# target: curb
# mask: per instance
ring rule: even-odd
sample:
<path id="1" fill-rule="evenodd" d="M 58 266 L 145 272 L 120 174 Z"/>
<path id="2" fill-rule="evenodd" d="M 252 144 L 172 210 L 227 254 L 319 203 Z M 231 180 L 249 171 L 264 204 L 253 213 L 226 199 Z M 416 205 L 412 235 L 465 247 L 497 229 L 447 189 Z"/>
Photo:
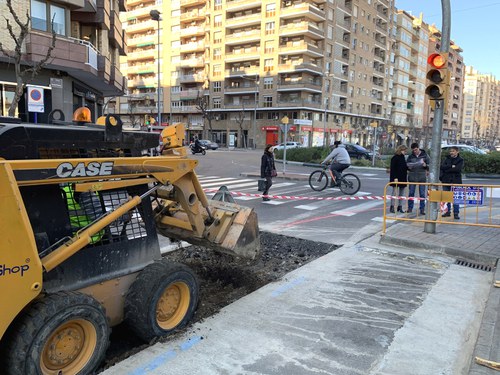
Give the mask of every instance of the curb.
<path id="1" fill-rule="evenodd" d="M 471 253 L 466 250 L 461 250 L 443 245 L 440 245 L 436 243 L 432 243 L 416 242 L 416 241 L 403 238 L 398 238 L 385 234 L 380 237 L 380 243 L 385 244 L 411 248 L 412 249 L 419 249 L 428 251 L 432 253 L 444 254 L 456 258 L 467 260 L 474 262 L 478 262 L 484 265 L 488 265 L 494 267 L 496 266 L 498 258 L 492 255 L 477 253 Z"/>
<path id="2" fill-rule="evenodd" d="M 488 360 L 498 362 L 500 361 L 500 326 L 496 323 L 500 321 L 500 288 L 497 288 L 492 285 L 482 318 L 479 331 L 474 350 L 469 367 L 468 375 L 490 375 L 497 372 L 496 371 L 480 365 L 475 362 L 475 357 L 479 357 Z M 493 280 L 500 280 L 500 268 L 497 268 Z"/>

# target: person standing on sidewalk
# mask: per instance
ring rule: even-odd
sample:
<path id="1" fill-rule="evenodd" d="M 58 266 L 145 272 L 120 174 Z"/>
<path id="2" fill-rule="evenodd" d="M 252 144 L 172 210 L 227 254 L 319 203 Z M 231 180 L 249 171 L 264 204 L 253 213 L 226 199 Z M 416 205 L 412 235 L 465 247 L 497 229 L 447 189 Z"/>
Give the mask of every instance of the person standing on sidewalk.
<path id="1" fill-rule="evenodd" d="M 408 170 L 405 158 L 405 154 L 408 148 L 406 145 L 401 145 L 397 147 L 394 155 L 391 159 L 390 170 L 390 182 L 394 182 L 394 184 L 391 184 L 392 188 L 390 210 L 391 214 L 395 212 L 394 204 L 396 200 L 395 196 L 399 197 L 403 196 L 406 188 L 406 184 L 398 184 L 398 182 L 406 183 L 408 181 L 407 178 Z M 405 212 L 402 208 L 401 199 L 397 199 L 397 212 L 405 213 Z"/>
<path id="2" fill-rule="evenodd" d="M 408 176 L 408 181 L 416 183 L 426 183 L 429 170 L 430 159 L 425 150 L 419 148 L 418 143 L 412 143 L 411 145 L 412 153 L 408 156 L 407 165 L 409 171 Z M 420 202 L 420 215 L 425 215 L 426 185 L 418 185 Z M 409 184 L 409 198 L 415 197 L 416 184 Z M 414 201 L 413 199 L 409 199 L 407 212 L 410 213 L 413 211 Z"/>
<path id="3" fill-rule="evenodd" d="M 266 184 L 265 189 L 263 193 L 263 201 L 269 201 L 271 198 L 267 197 L 269 190 L 272 185 L 272 178 L 277 176 L 274 159 L 274 155 L 272 149 L 273 145 L 267 144 L 264 150 L 264 153 L 261 158 L 261 178 L 266 178 Z"/>
<path id="4" fill-rule="evenodd" d="M 449 151 L 449 155 L 444 159 L 440 167 L 440 181 L 443 183 L 458 184 L 462 184 L 462 172 L 464 161 L 461 157 L 459 153 L 459 148 L 455 146 L 451 146 Z M 459 205 L 454 203 L 453 208 L 454 219 L 459 220 Z M 449 201 L 447 204 L 448 209 L 446 213 L 441 216 L 443 217 L 447 217 L 451 216 L 451 204 Z M 452 184 L 443 186 L 443 191 L 451 191 Z"/>

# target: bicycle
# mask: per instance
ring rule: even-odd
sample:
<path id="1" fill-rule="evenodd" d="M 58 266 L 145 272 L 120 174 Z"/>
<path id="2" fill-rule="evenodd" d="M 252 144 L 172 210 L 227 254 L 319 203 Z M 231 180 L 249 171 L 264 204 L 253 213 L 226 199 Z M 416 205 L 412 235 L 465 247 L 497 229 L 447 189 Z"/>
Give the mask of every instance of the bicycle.
<path id="1" fill-rule="evenodd" d="M 325 189 L 329 184 L 330 180 L 334 180 L 333 179 L 332 171 L 328 167 L 328 165 L 324 165 L 321 170 L 316 170 L 311 173 L 309 177 L 309 184 L 311 188 L 315 191 L 321 191 Z M 338 187 L 344 194 L 348 195 L 352 195 L 356 194 L 359 190 L 361 186 L 360 179 L 354 174 L 351 173 L 341 174 L 341 175 L 336 182 L 332 187 Z M 331 174 L 329 179 L 328 174 Z M 329 173 L 326 172 L 327 169 Z"/>

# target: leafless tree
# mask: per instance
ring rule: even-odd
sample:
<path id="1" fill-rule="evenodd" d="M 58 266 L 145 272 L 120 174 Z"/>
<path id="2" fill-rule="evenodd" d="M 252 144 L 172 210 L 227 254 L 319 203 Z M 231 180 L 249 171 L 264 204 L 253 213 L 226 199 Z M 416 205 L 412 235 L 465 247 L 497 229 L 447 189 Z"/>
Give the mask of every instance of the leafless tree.
<path id="1" fill-rule="evenodd" d="M 52 28 L 52 40 L 51 44 L 48 48 L 44 58 L 37 62 L 29 62 L 22 59 L 26 57 L 23 51 L 26 39 L 30 32 L 30 27 L 31 19 L 28 10 L 26 14 L 26 21 L 24 22 L 19 18 L 12 5 L 12 0 L 6 0 L 6 4 L 12 17 L 17 25 L 17 28 L 9 21 L 10 16 L 8 17 L 4 15 L 7 30 L 15 45 L 14 50 L 7 50 L 0 41 L 0 53 L 8 57 L 10 61 L 14 64 L 16 79 L 16 87 L 15 94 L 8 112 L 8 116 L 14 116 L 20 100 L 23 95 L 26 85 L 33 81 L 40 72 L 50 58 L 56 42 L 56 33 Z M 20 30 L 14 30 L 18 28 Z"/>
<path id="2" fill-rule="evenodd" d="M 205 95 L 200 95 L 200 92 L 198 92 L 196 100 L 196 107 L 200 112 L 202 114 L 202 118 L 207 121 L 208 126 L 209 130 L 208 139 L 212 139 L 212 134 L 213 130 L 212 126 L 212 122 L 215 118 L 215 116 L 213 112 L 209 110 L 209 97 Z"/>
<path id="3" fill-rule="evenodd" d="M 239 133 L 241 141 L 241 142 L 237 143 L 240 144 L 242 148 L 247 148 L 246 139 L 244 135 L 243 125 L 245 118 L 245 108 L 244 103 L 242 103 L 242 107 L 240 111 L 236 114 L 236 118 L 235 119 L 238 125 L 239 129 Z"/>
<path id="4" fill-rule="evenodd" d="M 136 126 L 141 127 L 141 117 L 143 120 L 143 116 L 138 115 L 136 112 L 137 103 L 135 102 L 130 102 L 128 106 L 128 115 L 130 123 L 130 125 L 134 128 L 136 128 Z"/>

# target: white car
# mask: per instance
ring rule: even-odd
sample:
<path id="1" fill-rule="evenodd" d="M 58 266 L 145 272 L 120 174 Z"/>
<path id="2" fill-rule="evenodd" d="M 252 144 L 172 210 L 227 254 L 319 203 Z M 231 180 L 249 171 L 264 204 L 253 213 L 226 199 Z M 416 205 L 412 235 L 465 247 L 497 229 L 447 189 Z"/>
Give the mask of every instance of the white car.
<path id="1" fill-rule="evenodd" d="M 486 154 L 486 152 L 476 147 L 471 145 L 461 144 L 446 144 L 448 145 L 443 145 L 441 148 L 442 153 L 448 153 L 451 147 L 458 147 L 460 153 L 461 152 L 466 152 L 484 155 Z"/>
<path id="2" fill-rule="evenodd" d="M 300 143 L 298 142 L 286 142 L 286 149 L 299 148 L 304 146 Z M 283 143 L 273 147 L 276 150 L 283 150 L 285 144 Z"/>

